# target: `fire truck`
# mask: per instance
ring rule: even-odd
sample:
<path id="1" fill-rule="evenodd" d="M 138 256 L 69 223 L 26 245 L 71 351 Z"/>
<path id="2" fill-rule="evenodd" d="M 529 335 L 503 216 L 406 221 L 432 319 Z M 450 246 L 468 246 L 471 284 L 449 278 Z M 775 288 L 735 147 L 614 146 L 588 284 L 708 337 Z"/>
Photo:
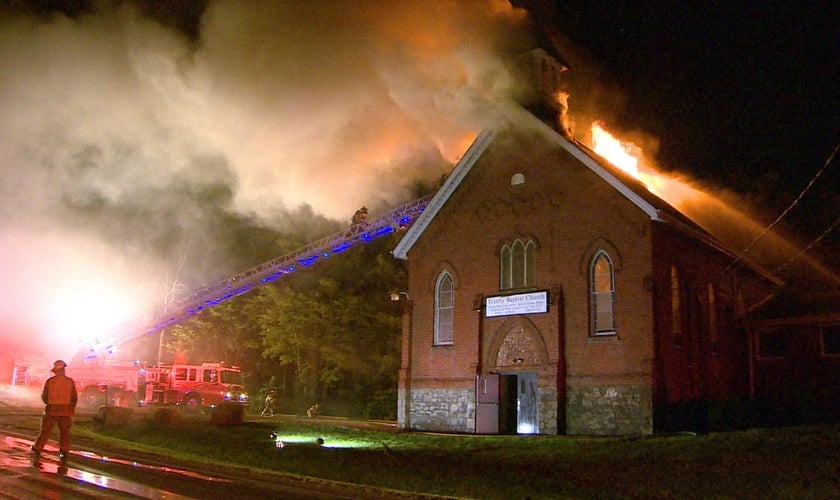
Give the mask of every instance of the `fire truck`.
<path id="1" fill-rule="evenodd" d="M 79 396 L 79 406 L 83 409 L 97 408 L 101 406 L 119 406 L 128 407 L 137 406 L 139 401 L 138 396 L 139 378 L 142 368 L 139 364 L 113 362 L 109 362 L 101 364 L 79 364 L 71 362 L 66 369 L 66 375 L 74 379 Z"/>
<path id="2" fill-rule="evenodd" d="M 177 404 L 189 410 L 197 411 L 207 407 L 213 408 L 224 401 L 231 401 L 245 405 L 249 404 L 248 396 L 242 384 L 242 374 L 240 368 L 222 363 L 203 363 L 199 365 L 176 364 L 167 366 L 158 365 L 144 370 L 145 385 L 139 394 L 142 396 L 140 400 L 141 404 Z"/>
<path id="3" fill-rule="evenodd" d="M 240 368 L 220 363 L 157 365 L 147 366 L 141 363 L 108 362 L 101 364 L 72 364 L 67 367 L 67 375 L 75 380 L 79 395 L 79 407 L 89 409 L 105 406 L 130 407 L 152 405 L 177 405 L 191 411 L 199 412 L 206 408 L 212 408 L 224 401 L 231 401 L 246 405 L 250 404 L 242 382 Z"/>

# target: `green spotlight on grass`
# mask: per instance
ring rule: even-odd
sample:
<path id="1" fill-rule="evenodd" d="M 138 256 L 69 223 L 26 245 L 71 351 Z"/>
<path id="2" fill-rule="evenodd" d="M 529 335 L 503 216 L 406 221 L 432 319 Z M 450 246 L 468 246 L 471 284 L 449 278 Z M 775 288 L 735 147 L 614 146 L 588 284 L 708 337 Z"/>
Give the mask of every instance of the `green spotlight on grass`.
<path id="1" fill-rule="evenodd" d="M 381 446 L 380 442 L 362 439 L 356 439 L 341 435 L 305 434 L 285 434 L 278 431 L 273 431 L 270 435 L 277 448 L 283 448 L 287 446 L 317 445 L 326 448 L 350 449 L 373 448 Z"/>

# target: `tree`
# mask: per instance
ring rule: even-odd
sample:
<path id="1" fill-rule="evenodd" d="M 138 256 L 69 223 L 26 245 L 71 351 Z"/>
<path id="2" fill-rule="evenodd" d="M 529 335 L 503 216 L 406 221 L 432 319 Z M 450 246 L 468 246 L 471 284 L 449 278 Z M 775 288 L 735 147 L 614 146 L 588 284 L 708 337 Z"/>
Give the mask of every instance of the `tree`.
<path id="1" fill-rule="evenodd" d="M 260 289 L 259 300 L 262 310 L 257 319 L 262 337 L 265 357 L 279 361 L 281 365 L 294 367 L 298 396 L 305 401 L 332 399 L 335 405 L 344 405 L 348 411 L 365 415 L 372 399 L 381 398 L 383 393 L 395 393 L 399 359 L 400 308 L 389 301 L 390 291 L 404 287 L 405 273 L 401 266 L 386 253 L 395 241 L 386 238 L 346 253 L 279 285 Z"/>
<path id="2" fill-rule="evenodd" d="M 328 326 L 328 308 L 310 292 L 298 292 L 285 287 L 268 286 L 259 290 L 259 301 L 264 306 L 261 313 L 255 318 L 261 332 L 264 358 L 277 360 L 282 365 L 289 365 L 293 367 L 296 378 L 296 395 L 303 398 L 313 397 L 317 388 L 317 377 L 319 360 L 319 345 L 322 340 L 321 332 Z"/>
<path id="3" fill-rule="evenodd" d="M 253 364 L 261 357 L 259 330 L 248 314 L 247 301 L 232 300 L 205 310 L 188 321 L 171 328 L 171 339 L 165 346 L 170 353 L 181 353 L 192 363 L 223 361 L 232 365 L 248 366 Z"/>
<path id="4" fill-rule="evenodd" d="M 401 307 L 390 301 L 390 293 L 405 286 L 405 269 L 388 254 L 396 242 L 396 237 L 381 238 L 348 251 L 310 268 L 306 268 L 253 292 L 208 309 L 189 321 L 171 328 L 171 340 L 166 346 L 170 353 L 185 353 L 190 362 L 223 360 L 243 367 L 248 388 L 258 398 L 271 389 L 279 389 L 281 405 L 301 411 L 313 403 L 329 401 L 331 411 L 357 415 L 390 416 L 396 407 L 396 388 L 400 356 Z"/>

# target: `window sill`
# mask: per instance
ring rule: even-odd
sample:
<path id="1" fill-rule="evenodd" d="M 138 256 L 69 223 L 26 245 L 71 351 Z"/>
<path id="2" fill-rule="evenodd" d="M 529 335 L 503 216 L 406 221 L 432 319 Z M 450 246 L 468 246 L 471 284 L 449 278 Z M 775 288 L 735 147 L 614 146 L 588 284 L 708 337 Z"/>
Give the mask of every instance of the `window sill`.
<path id="1" fill-rule="evenodd" d="M 540 291 L 541 289 L 534 285 L 528 285 L 528 286 L 504 288 L 499 289 L 498 295 L 502 296 L 513 295 L 524 293 Z"/>

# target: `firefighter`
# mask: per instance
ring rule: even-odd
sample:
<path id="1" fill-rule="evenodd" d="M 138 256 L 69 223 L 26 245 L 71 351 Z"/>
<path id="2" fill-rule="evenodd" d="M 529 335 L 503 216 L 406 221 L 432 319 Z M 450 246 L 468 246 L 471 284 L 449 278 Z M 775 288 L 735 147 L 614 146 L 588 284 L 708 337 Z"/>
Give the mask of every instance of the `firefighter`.
<path id="1" fill-rule="evenodd" d="M 320 407 L 318 403 L 316 403 L 308 409 L 306 413 L 307 413 L 307 417 L 312 418 L 313 418 L 317 417 L 320 413 Z"/>
<path id="2" fill-rule="evenodd" d="M 265 404 L 264 408 L 261 413 L 261 416 L 274 416 L 274 410 L 276 399 L 276 390 L 271 390 L 267 395 L 265 399 Z"/>
<path id="3" fill-rule="evenodd" d="M 62 461 L 66 459 L 70 448 L 70 429 L 78 398 L 74 381 L 65 375 L 66 362 L 62 360 L 56 360 L 51 371 L 55 374 L 45 382 L 41 397 L 46 406 L 42 421 L 41 431 L 31 450 L 36 457 L 40 455 L 54 427 L 57 423 L 59 430 L 59 457 Z"/>
<path id="4" fill-rule="evenodd" d="M 368 209 L 364 206 L 355 212 L 351 220 L 353 225 L 364 223 L 367 217 L 368 213 Z"/>

